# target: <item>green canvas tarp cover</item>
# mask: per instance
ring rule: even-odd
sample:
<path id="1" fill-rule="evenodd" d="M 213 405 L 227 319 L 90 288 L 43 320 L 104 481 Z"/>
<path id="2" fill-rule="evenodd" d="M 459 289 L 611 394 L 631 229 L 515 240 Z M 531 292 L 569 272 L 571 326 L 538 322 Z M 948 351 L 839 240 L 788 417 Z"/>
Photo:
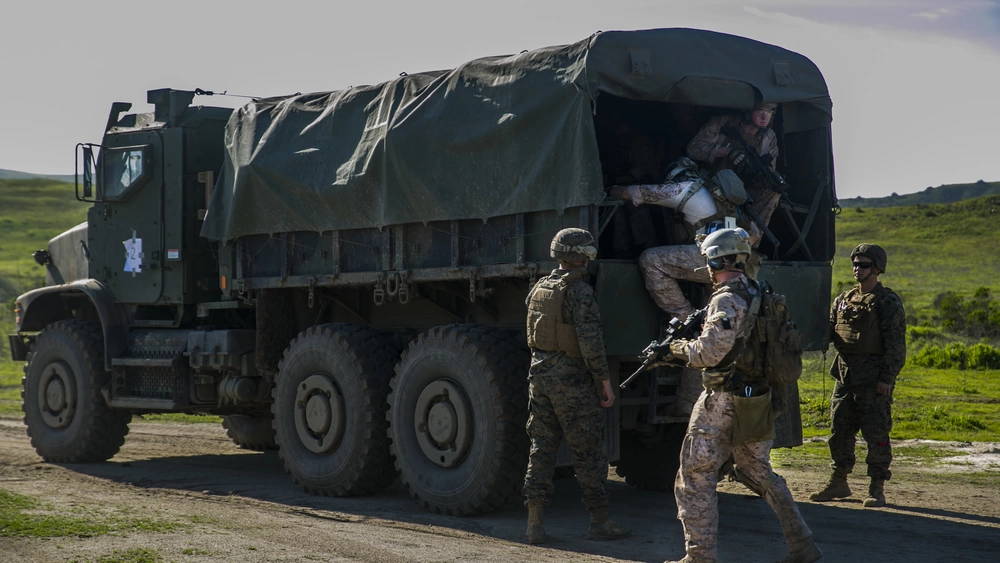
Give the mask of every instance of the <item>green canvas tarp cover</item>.
<path id="1" fill-rule="evenodd" d="M 656 30 L 603 32 L 573 44 L 475 60 L 452 70 L 406 75 L 385 83 L 339 91 L 256 100 L 233 112 L 226 129 L 225 164 L 212 198 L 201 235 L 219 241 L 248 235 L 379 227 L 405 223 L 492 217 L 598 203 L 605 197 L 593 117 L 602 93 L 633 99 L 749 108 L 756 98 L 786 104 L 785 129 L 829 126 L 831 105 L 825 82 L 816 67 L 805 57 L 781 48 L 737 36 L 691 29 Z"/>

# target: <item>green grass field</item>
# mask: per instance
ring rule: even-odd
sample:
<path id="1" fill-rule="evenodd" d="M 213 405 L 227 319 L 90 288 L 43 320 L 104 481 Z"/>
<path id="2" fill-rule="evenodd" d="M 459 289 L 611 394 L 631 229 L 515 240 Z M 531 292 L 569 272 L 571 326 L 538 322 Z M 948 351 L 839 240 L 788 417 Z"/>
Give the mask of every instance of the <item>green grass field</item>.
<path id="1" fill-rule="evenodd" d="M 978 287 L 987 287 L 1000 298 L 1000 261 L 996 257 L 1000 242 L 1000 231 L 994 226 L 1000 219 L 1000 196 L 991 196 L 949 204 L 878 208 L 845 209 L 837 219 L 837 251 L 834 263 L 834 291 L 852 285 L 848 253 L 859 242 L 875 242 L 885 247 L 889 255 L 888 272 L 881 279 L 903 297 L 909 320 L 933 325 L 935 316 L 932 304 L 937 295 L 947 290 L 970 296 Z M 925 438 L 966 441 L 1000 441 L 1000 370 L 985 371 L 929 369 L 907 363 L 899 379 L 895 395 L 893 436 L 897 438 Z M 42 282 L 44 270 L 31 259 L 31 251 L 44 247 L 49 238 L 85 219 L 87 206 L 74 200 L 72 186 L 43 180 L 0 180 L 0 222 L 6 235 L 0 249 L 0 295 L 5 311 L 0 317 L 0 330 L 5 336 L 14 324 L 9 305 L 15 295 Z M 833 382 L 825 372 L 833 355 L 827 355 L 825 366 L 819 354 L 809 354 L 800 386 L 805 436 L 822 436 L 829 433 L 829 395 Z M 0 416 L 20 417 L 20 383 L 23 367 L 10 361 L 4 337 L 0 359 Z M 157 415 L 156 420 L 218 423 L 219 418 L 178 415 Z M 943 334 L 944 340 L 967 340 L 959 336 Z M 909 352 L 911 359 L 919 342 L 911 342 Z"/>
<path id="2" fill-rule="evenodd" d="M 4 233 L 0 247 L 0 297 L 6 309 L 10 300 L 23 291 L 36 287 L 44 282 L 44 269 L 33 261 L 32 251 L 46 247 L 47 241 L 64 230 L 86 220 L 87 204 L 76 201 L 73 185 L 45 180 L 0 180 L 0 232 Z"/>
<path id="3" fill-rule="evenodd" d="M 952 370 L 922 368 L 908 363 L 898 377 L 894 392 L 892 437 L 899 439 L 931 439 L 955 441 L 1000 441 L 1000 370 Z M 804 437 L 828 436 L 830 423 L 829 399 L 834 383 L 827 371 L 833 357 L 831 352 L 825 359 L 818 353 L 809 353 L 805 359 L 803 376 L 799 383 Z"/>

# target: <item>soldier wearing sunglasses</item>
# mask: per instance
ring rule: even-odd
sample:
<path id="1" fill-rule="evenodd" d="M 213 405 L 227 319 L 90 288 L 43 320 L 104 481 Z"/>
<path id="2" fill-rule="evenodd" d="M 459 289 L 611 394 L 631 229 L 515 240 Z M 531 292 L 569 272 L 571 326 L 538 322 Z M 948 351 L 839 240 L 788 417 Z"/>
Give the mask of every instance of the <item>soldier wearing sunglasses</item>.
<path id="1" fill-rule="evenodd" d="M 866 461 L 871 480 L 868 497 L 862 502 L 865 507 L 885 506 L 884 483 L 891 478 L 890 464 L 892 457 L 890 441 L 892 393 L 896 378 L 905 361 L 905 315 L 902 303 L 897 294 L 879 282 L 879 275 L 885 272 L 887 259 L 885 251 L 878 245 L 865 243 L 857 246 L 851 254 L 853 274 L 859 284 L 835 298 L 830 315 L 831 338 L 837 352 L 830 374 L 837 380 L 831 400 L 832 430 L 829 446 L 833 463 L 833 473 L 825 488 L 809 496 L 812 501 L 825 501 L 852 496 L 847 477 L 855 463 L 855 437 L 859 430 L 867 444 L 868 451 Z"/>

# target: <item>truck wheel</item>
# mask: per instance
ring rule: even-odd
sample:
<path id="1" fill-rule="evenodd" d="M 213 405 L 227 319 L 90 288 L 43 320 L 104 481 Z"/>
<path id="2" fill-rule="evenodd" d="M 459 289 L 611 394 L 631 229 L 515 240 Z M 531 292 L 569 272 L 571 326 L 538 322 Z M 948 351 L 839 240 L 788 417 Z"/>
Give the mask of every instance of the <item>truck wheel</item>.
<path id="1" fill-rule="evenodd" d="M 397 468 L 402 481 L 414 498 L 432 511 L 457 515 L 475 514 L 497 509 L 519 494 L 527 462 L 528 441 L 526 431 L 528 350 L 509 333 L 496 329 L 472 325 L 450 325 L 431 329 L 410 343 L 396 367 L 389 399 L 389 434 Z"/>
<path id="2" fill-rule="evenodd" d="M 630 431 L 623 432 L 621 436 L 620 449 L 620 457 L 615 472 L 625 479 L 626 483 L 639 489 L 657 491 L 671 491 L 679 465 L 679 455 L 686 428 L 683 424 L 671 424 L 661 428 L 653 435 Z"/>
<path id="3" fill-rule="evenodd" d="M 280 363 L 272 397 L 272 407 L 274 434 L 284 466 L 296 482 L 310 493 L 340 496 L 360 495 L 373 492 L 391 483 L 395 476 L 386 436 L 386 400 L 393 362 L 399 354 L 391 339 L 371 329 L 349 324 L 328 324 L 312 327 L 301 333 L 289 344 Z"/>
<path id="4" fill-rule="evenodd" d="M 108 460 L 118 452 L 128 431 L 131 413 L 109 409 L 100 391 L 110 378 L 104 367 L 103 339 L 98 323 L 78 321 L 60 321 L 50 325 L 38 336 L 23 379 L 22 398 L 25 422 L 32 446 L 46 462 L 92 462 Z"/>
<path id="5" fill-rule="evenodd" d="M 272 424 L 273 417 L 269 414 L 261 415 L 228 415 L 223 417 L 222 425 L 227 431 L 227 435 L 235 444 L 244 449 L 256 451 L 264 451 L 278 449 L 274 437 L 274 430 Z"/>

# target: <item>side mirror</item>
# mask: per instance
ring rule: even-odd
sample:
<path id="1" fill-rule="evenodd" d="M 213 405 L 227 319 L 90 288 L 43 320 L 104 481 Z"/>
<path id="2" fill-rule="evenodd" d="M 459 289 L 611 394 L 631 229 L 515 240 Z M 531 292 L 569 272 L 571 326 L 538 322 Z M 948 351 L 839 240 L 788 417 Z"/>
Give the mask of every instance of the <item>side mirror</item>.
<path id="1" fill-rule="evenodd" d="M 94 189 L 93 189 L 96 167 L 96 162 L 93 148 L 95 145 L 87 143 L 77 143 L 75 174 L 75 179 L 76 199 L 82 201 L 93 201 Z M 82 191 L 80 181 L 81 165 L 82 163 Z"/>
<path id="2" fill-rule="evenodd" d="M 93 194 L 93 151 L 91 146 L 85 146 L 83 152 L 84 159 L 83 180 L 83 198 L 91 198 Z"/>

